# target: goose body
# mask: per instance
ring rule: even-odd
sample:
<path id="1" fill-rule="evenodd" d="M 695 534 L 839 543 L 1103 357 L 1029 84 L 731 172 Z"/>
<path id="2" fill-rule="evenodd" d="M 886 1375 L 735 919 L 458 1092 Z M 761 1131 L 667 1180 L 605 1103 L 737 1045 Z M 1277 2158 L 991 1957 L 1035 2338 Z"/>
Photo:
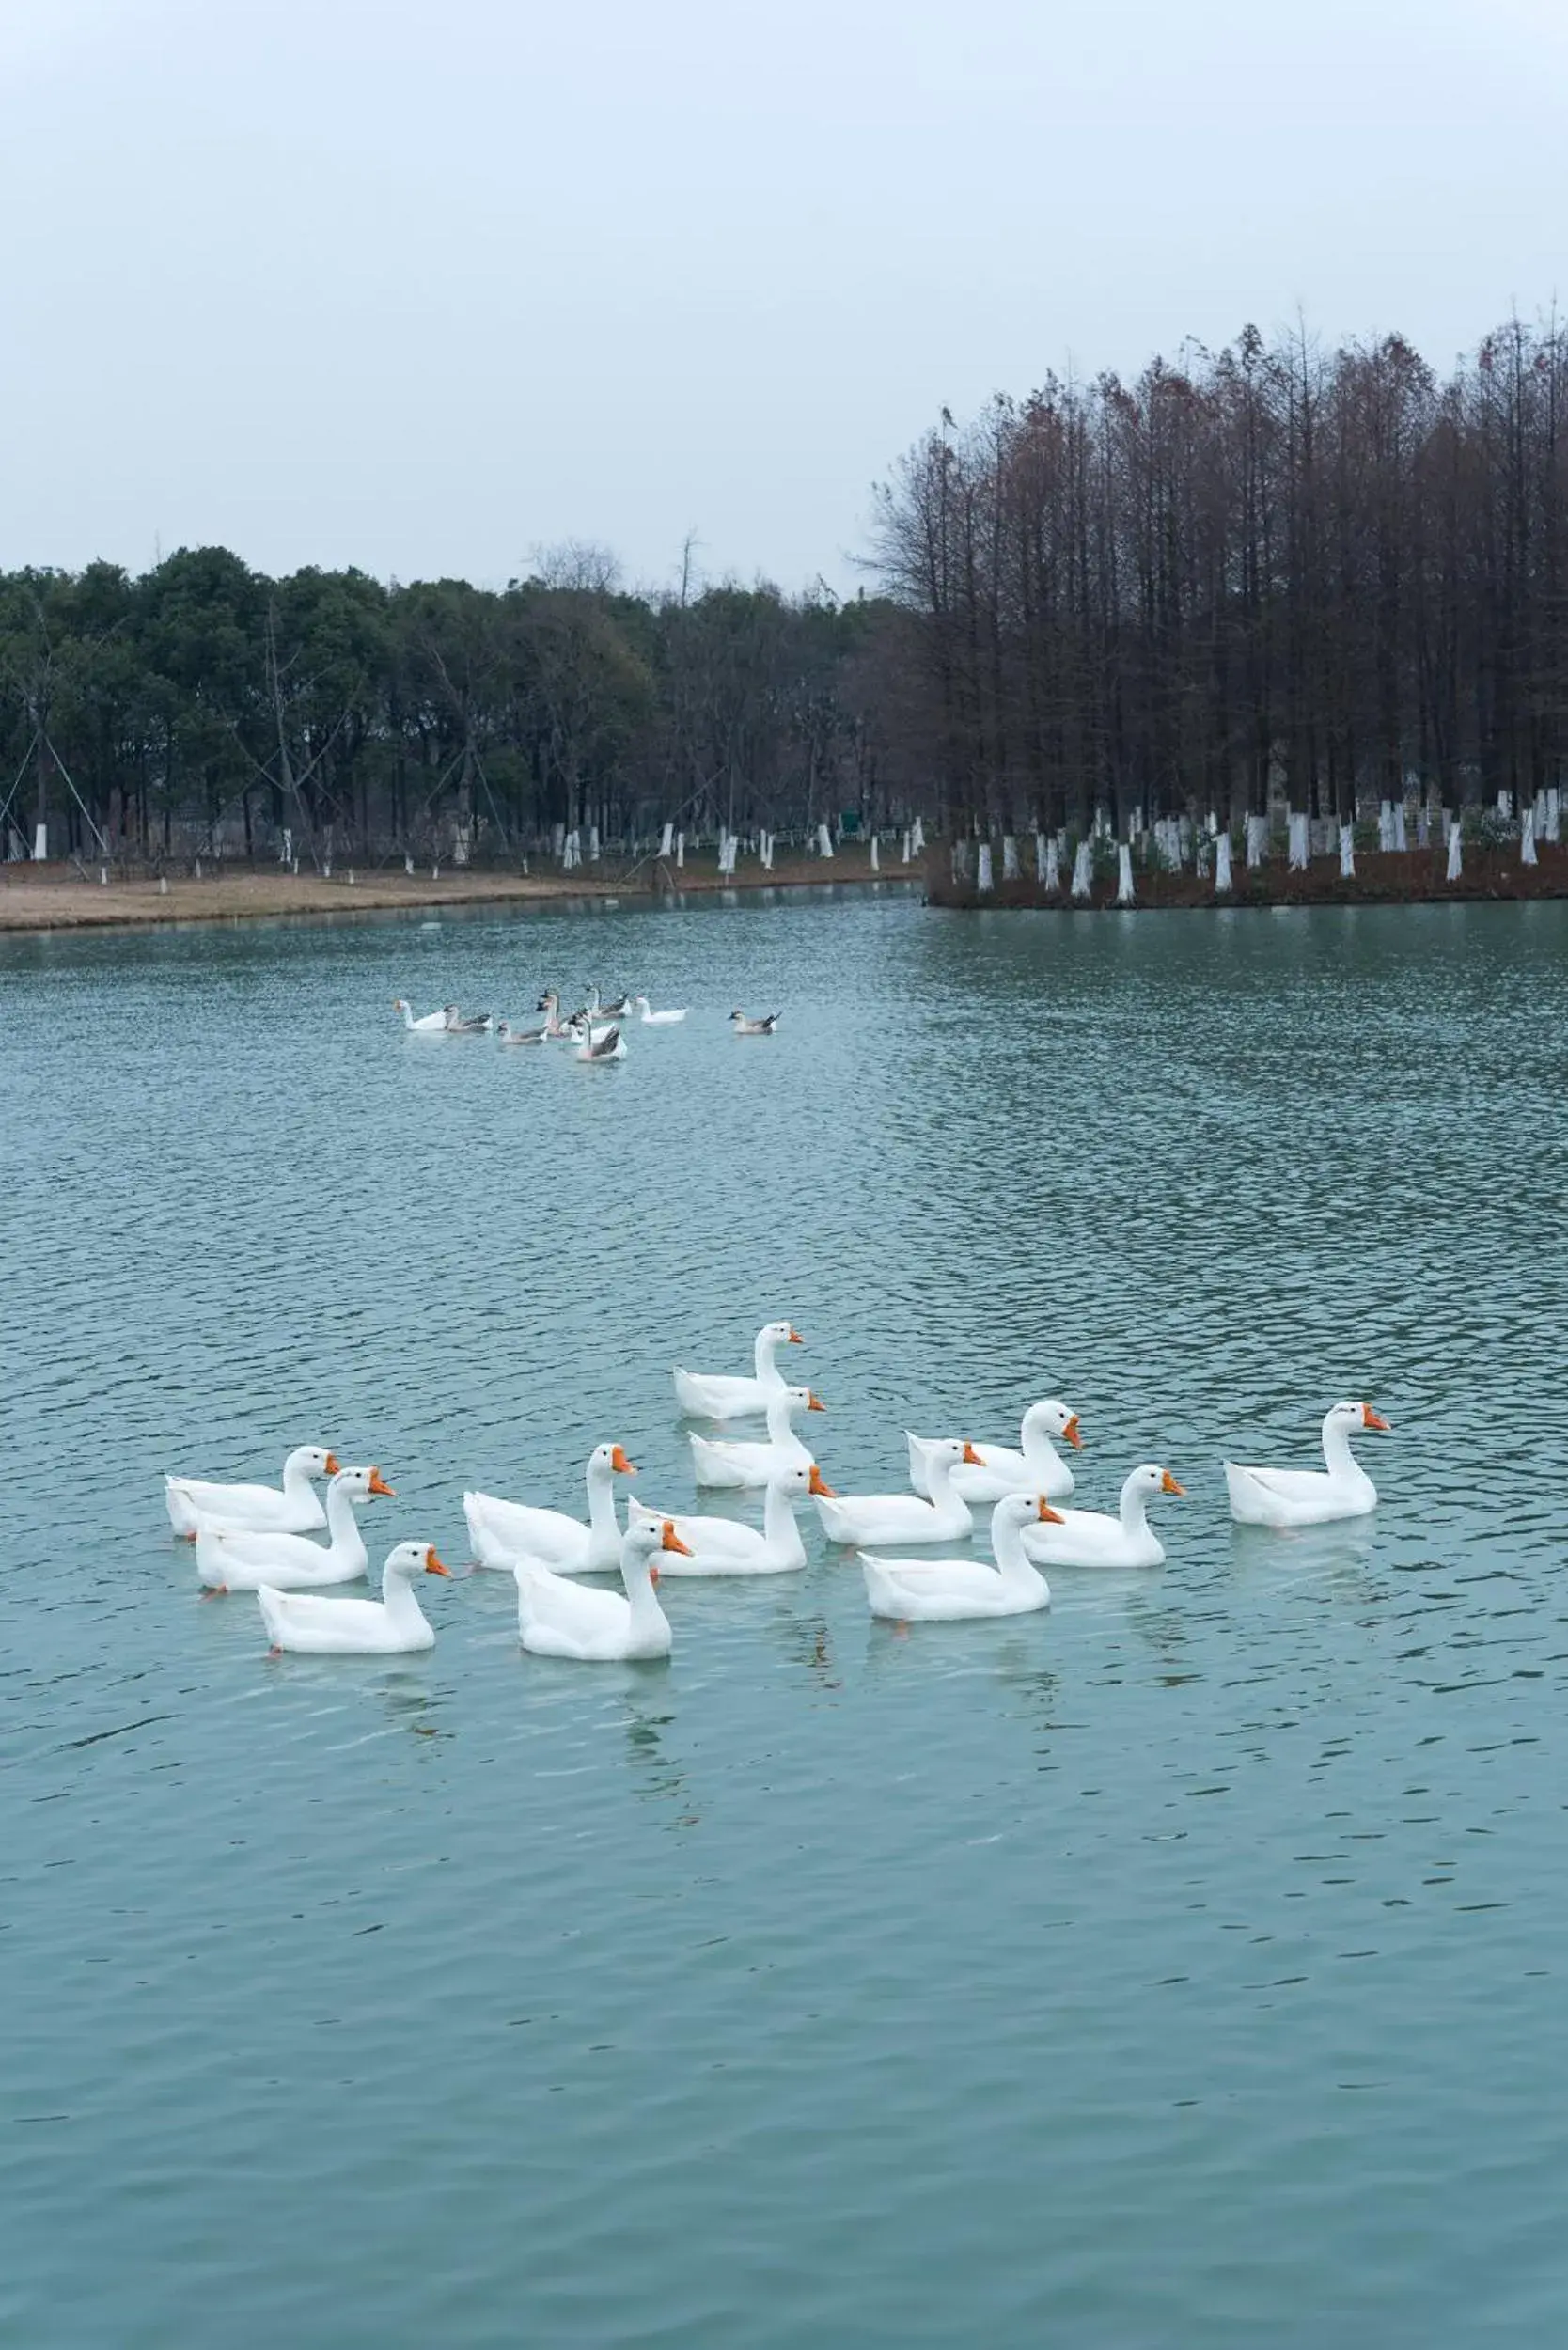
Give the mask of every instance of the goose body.
<path id="1" fill-rule="evenodd" d="M 418 1017 L 414 1014 L 411 1005 L 404 998 L 393 998 L 393 1008 L 400 1013 L 406 1032 L 426 1035 L 445 1035 L 447 1031 L 447 1017 L 445 1010 Z"/>
<path id="2" fill-rule="evenodd" d="M 1184 1489 L 1168 1471 L 1154 1464 L 1136 1467 L 1123 1482 L 1117 1515 L 1069 1509 L 1053 1513 L 1053 1521 L 1026 1528 L 1022 1539 L 1027 1559 L 1042 1566 L 1072 1566 L 1109 1568 L 1156 1567 L 1164 1562 L 1166 1551 L 1147 1521 L 1147 1504 L 1156 1494 L 1183 1495 Z"/>
<path id="3" fill-rule="evenodd" d="M 980 1465 L 959 1465 L 952 1477 L 953 1489 L 970 1503 L 994 1503 L 1007 1494 L 1027 1492 L 1054 1500 L 1072 1495 L 1075 1482 L 1073 1469 L 1055 1449 L 1054 1439 L 1063 1439 L 1077 1449 L 1082 1444 L 1078 1415 L 1058 1399 L 1051 1398 L 1033 1403 L 1023 1416 L 1019 1448 L 983 1444 L 973 1447 Z M 917 1496 L 929 1492 L 926 1458 L 931 1440 L 906 1434 L 911 1483 Z"/>
<path id="4" fill-rule="evenodd" d="M 1325 1466 L 1325 1471 L 1291 1471 L 1224 1464 L 1232 1517 L 1241 1523 L 1284 1528 L 1317 1524 L 1367 1514 L 1377 1505 L 1377 1489 L 1351 1454 L 1350 1437 L 1360 1431 L 1388 1432 L 1388 1423 L 1367 1402 L 1341 1402 L 1329 1409 L 1321 1427 Z"/>
<path id="5" fill-rule="evenodd" d="M 533 1653 L 586 1662 L 636 1661 L 668 1655 L 672 1644 L 670 1627 L 656 1596 L 654 1556 L 682 1555 L 684 1546 L 669 1521 L 633 1526 L 622 1540 L 619 1559 L 623 1592 L 572 1583 L 531 1560 L 515 1563 L 521 1644 Z"/>
<path id="6" fill-rule="evenodd" d="M 781 1015 L 776 1012 L 752 1019 L 737 1009 L 729 1016 L 733 1031 L 736 1035 L 754 1036 L 771 1035 L 776 1033 Z"/>
<path id="7" fill-rule="evenodd" d="M 979 1465 L 973 1448 L 962 1440 L 935 1440 L 927 1455 L 931 1497 L 921 1498 L 906 1494 L 818 1497 L 817 1508 L 825 1533 L 831 1541 L 854 1546 L 904 1541 L 918 1544 L 968 1538 L 974 1527 L 969 1506 L 952 1487 L 952 1472 L 961 1463 Z"/>
<path id="8" fill-rule="evenodd" d="M 505 1046 L 541 1045 L 547 1041 L 549 1031 L 545 1025 L 528 1028 L 515 1028 L 504 1018 L 498 1026 L 498 1042 Z"/>
<path id="9" fill-rule="evenodd" d="M 601 1444 L 590 1453 L 585 1469 L 589 1515 L 587 1524 L 557 1510 L 516 1503 L 472 1490 L 463 1495 L 463 1509 L 476 1558 L 485 1567 L 507 1570 L 525 1558 L 565 1574 L 612 1572 L 619 1565 L 621 1537 L 615 1512 L 613 1476 L 636 1473 L 619 1444 Z"/>
<path id="10" fill-rule="evenodd" d="M 685 1009 L 676 1009 L 653 1010 L 646 995 L 633 998 L 633 1008 L 639 1010 L 642 1026 L 663 1026 L 679 1024 L 686 1020 L 687 1014 Z"/>
<path id="11" fill-rule="evenodd" d="M 1026 1524 L 1052 1522 L 1056 1514 L 1043 1496 L 1011 1494 L 998 1500 L 992 1513 L 991 1529 L 995 1565 L 983 1561 L 953 1559 L 934 1560 L 891 1559 L 859 1553 L 870 1613 L 893 1621 L 963 1621 L 980 1617 L 1010 1616 L 1044 1608 L 1049 1603 L 1049 1586 L 1024 1553 L 1022 1536 Z"/>
<path id="12" fill-rule="evenodd" d="M 706 1438 L 693 1434 L 689 1438 L 697 1484 L 713 1488 L 764 1487 L 780 1468 L 810 1466 L 812 1455 L 791 1425 L 791 1412 L 805 1410 L 822 1411 L 825 1408 L 813 1391 L 803 1387 L 784 1387 L 766 1403 L 768 1440 L 749 1442 Z"/>
<path id="13" fill-rule="evenodd" d="M 488 1012 L 464 1017 L 458 1006 L 454 1004 L 445 1007 L 446 1031 L 448 1035 L 465 1035 L 488 1033 L 493 1026 L 493 1016 Z"/>
<path id="14" fill-rule="evenodd" d="M 777 1470 L 767 1484 L 763 1525 L 760 1529 L 722 1517 L 657 1512 L 634 1499 L 628 1503 L 628 1525 L 651 1528 L 671 1523 L 686 1550 L 660 1562 L 662 1574 L 684 1577 L 783 1574 L 806 1569 L 807 1556 L 792 1503 L 808 1495 L 831 1495 L 814 1462 L 806 1466 Z"/>
<path id="15" fill-rule="evenodd" d="M 581 1063 L 606 1064 L 627 1058 L 627 1048 L 617 1025 L 596 1032 L 588 1019 L 580 1017 L 573 1029 L 579 1041 L 572 1058 Z"/>
<path id="16" fill-rule="evenodd" d="M 259 1585 L 256 1595 L 274 1650 L 307 1653 L 381 1653 L 415 1652 L 433 1647 L 435 1635 L 414 1595 L 411 1577 L 421 1571 L 447 1577 L 449 1572 L 430 1545 L 409 1541 L 392 1549 L 384 1562 L 382 1601 L 329 1599 Z"/>
<path id="17" fill-rule="evenodd" d="M 195 1540 L 201 1518 L 226 1528 L 298 1532 L 313 1530 L 325 1525 L 325 1512 L 315 1482 L 339 1474 L 339 1464 L 330 1450 L 314 1446 L 297 1448 L 284 1460 L 281 1489 L 255 1483 L 225 1483 L 165 1476 L 165 1504 L 175 1534 Z"/>
<path id="18" fill-rule="evenodd" d="M 784 1391 L 787 1384 L 775 1360 L 777 1348 L 786 1343 L 805 1343 L 790 1322 L 775 1321 L 758 1332 L 754 1344 L 754 1373 L 750 1377 L 694 1374 L 677 1366 L 671 1372 L 678 1402 L 684 1415 L 721 1420 L 764 1412 L 772 1399 Z"/>
<path id="19" fill-rule="evenodd" d="M 368 1571 L 368 1556 L 354 1506 L 375 1496 L 396 1496 L 374 1466 L 341 1470 L 332 1480 L 326 1496 L 326 1519 L 330 1541 L 324 1547 L 306 1535 L 275 1531 L 227 1529 L 205 1519 L 199 1522 L 196 1545 L 196 1569 L 203 1583 L 213 1590 L 255 1590 L 263 1584 L 277 1590 L 310 1588 L 355 1580 Z"/>

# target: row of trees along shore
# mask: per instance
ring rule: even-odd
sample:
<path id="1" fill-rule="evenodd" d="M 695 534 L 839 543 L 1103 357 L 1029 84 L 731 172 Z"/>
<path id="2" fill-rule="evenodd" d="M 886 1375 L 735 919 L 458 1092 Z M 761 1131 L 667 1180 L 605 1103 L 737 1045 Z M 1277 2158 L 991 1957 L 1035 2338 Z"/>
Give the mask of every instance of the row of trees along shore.
<path id="1" fill-rule="evenodd" d="M 31 855 L 41 823 L 52 850 L 86 860 L 278 854 L 287 832 L 294 856 L 318 865 L 341 857 L 517 858 L 571 832 L 644 848 L 672 821 L 691 834 L 769 830 L 803 838 L 849 808 L 885 826 L 910 820 L 916 773 L 885 722 L 898 699 L 883 678 L 900 617 L 884 602 L 725 585 L 655 597 L 622 592 L 607 555 L 573 545 L 542 559 L 535 575 L 494 593 L 453 580 L 387 587 L 354 570 L 266 578 L 221 547 L 179 551 L 139 579 L 104 561 L 76 574 L 31 570 L 0 575 L 0 838 L 9 857 Z"/>
<path id="2" fill-rule="evenodd" d="M 1106 374 L 1090 384 L 1050 380 L 1025 400 L 1000 398 L 967 426 L 944 417 L 898 466 L 879 495 L 875 548 L 883 585 L 911 626 L 912 682 L 951 830 L 1085 832 L 1100 810 L 1123 838 L 1133 820 L 1291 811 L 1325 820 L 1379 802 L 1521 807 L 1560 790 L 1568 744 L 1568 331 L 1512 320 L 1445 382 L 1398 336 L 1325 352 L 1301 333 L 1269 345 L 1251 327 L 1218 355 L 1188 347 L 1179 367 L 1156 360 L 1134 384 Z"/>
<path id="3" fill-rule="evenodd" d="M 950 834 L 1129 832 L 1136 822 L 1279 813 L 1344 820 L 1375 802 L 1519 807 L 1562 789 L 1568 744 L 1568 329 L 1512 320 L 1443 382 L 1399 337 L 1325 352 L 1303 332 L 1268 344 L 1250 327 L 1228 350 L 1152 362 L 1137 381 L 1048 382 L 1024 400 L 1000 397 L 965 427 L 945 415 L 877 491 L 868 567 L 876 593 L 788 597 L 762 584 L 630 594 L 601 550 L 571 545 L 500 592 L 451 581 L 385 586 L 354 570 L 267 579 L 223 548 L 183 550 L 137 579 L 114 565 L 0 574 L 0 845 L 25 855 L 39 822 L 78 857 L 275 853 L 286 830 L 299 856 L 516 855 L 596 828 L 606 847 L 645 850 L 665 826 L 805 838 L 846 809 L 870 829 L 923 819 Z"/>

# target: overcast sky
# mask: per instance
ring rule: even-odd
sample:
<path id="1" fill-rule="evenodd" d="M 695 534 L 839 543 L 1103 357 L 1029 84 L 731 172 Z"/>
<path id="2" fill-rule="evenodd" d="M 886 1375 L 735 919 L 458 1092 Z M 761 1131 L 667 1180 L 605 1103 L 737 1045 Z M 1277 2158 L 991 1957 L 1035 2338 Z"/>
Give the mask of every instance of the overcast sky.
<path id="1" fill-rule="evenodd" d="M 265 569 L 355 563 L 382 576 L 516 576 L 535 547 L 573 536 L 613 544 L 634 581 L 667 581 L 690 530 L 707 574 L 854 585 L 872 483 L 947 403 L 959 415 L 1058 368 L 1136 370 L 1152 352 L 1305 316 L 1326 338 L 1400 327 L 1441 368 L 1504 314 L 1568 300 L 1568 0 L 796 0 L 763 10 L 727 0 L 0 0 L 0 567 L 116 558 L 137 570 L 179 545 L 223 541 Z"/>

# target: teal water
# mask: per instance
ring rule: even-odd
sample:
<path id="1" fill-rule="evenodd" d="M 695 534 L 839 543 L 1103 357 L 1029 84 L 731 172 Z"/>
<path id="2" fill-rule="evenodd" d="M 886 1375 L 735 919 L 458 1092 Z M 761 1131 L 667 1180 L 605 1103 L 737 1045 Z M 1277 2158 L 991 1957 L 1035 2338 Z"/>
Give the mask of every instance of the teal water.
<path id="1" fill-rule="evenodd" d="M 1562 2221 L 1565 1692 L 1562 1188 L 1568 909 L 1545 905 L 1054 919 L 933 915 L 895 892 L 879 898 L 11 942 L 0 949 L 5 1415 L 0 1953 L 8 2026 L 0 2138 L 0 2331 L 26 2345 L 680 2345 L 682 2350 L 951 2345 L 1544 2344 L 1568 2325 Z M 804 1577 L 671 1589 L 668 1666 L 580 1668 L 523 1656 L 507 1577 L 426 1586 L 437 1648 L 411 1660 L 269 1659 L 253 1600 L 203 1601 L 162 1513 L 162 1471 L 271 1476 L 294 1441 L 380 1463 L 400 1496 L 366 1514 L 372 1555 L 413 1534 L 464 1560 L 463 1485 L 575 1505 L 588 1445 L 622 1441 L 647 1499 L 691 1506 L 667 1366 L 743 1370 L 756 1324 L 784 1312 L 806 1332 L 823 1471 L 847 1492 L 902 1483 L 903 1429 L 1003 1437 L 1031 1397 L 1059 1391 L 1083 1414 L 1082 1497 L 1107 1507 L 1133 1462 L 1165 1460 L 1189 1490 L 1162 1509 L 1163 1572 L 1057 1575 L 1051 1612 L 1008 1623 L 889 1628 L 811 1530 Z M 526 1012 L 542 985 L 600 980 L 694 1009 L 615 1070 L 400 1034 L 391 995 Z M 1219 1457 L 1309 1461 L 1324 1407 L 1366 1395 L 1395 1431 L 1361 1448 L 1385 1496 L 1373 1520 L 1288 1539 L 1230 1526 Z M 772 1043 L 729 1037 L 733 1003 L 787 1013 Z"/>

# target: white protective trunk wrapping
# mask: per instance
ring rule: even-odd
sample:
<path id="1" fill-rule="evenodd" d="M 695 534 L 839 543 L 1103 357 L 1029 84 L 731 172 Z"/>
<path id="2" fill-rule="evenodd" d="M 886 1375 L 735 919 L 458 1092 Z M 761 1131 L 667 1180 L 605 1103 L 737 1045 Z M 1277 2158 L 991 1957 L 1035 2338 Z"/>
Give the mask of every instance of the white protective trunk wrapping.
<path id="1" fill-rule="evenodd" d="M 1339 844 L 1340 870 L 1341 878 L 1354 878 L 1356 870 L 1355 864 L 1354 833 L 1352 825 L 1348 823 L 1341 823 L 1339 828 Z"/>
<path id="2" fill-rule="evenodd" d="M 1231 843 L 1229 831 L 1222 831 L 1217 838 L 1215 885 L 1216 894 L 1230 894 L 1233 889 Z"/>
<path id="3" fill-rule="evenodd" d="M 978 852 L 978 876 L 977 886 L 980 893 L 984 894 L 993 890 L 993 871 L 991 848 L 988 842 L 980 842 Z"/>
<path id="4" fill-rule="evenodd" d="M 1134 880 L 1130 845 L 1124 842 L 1118 845 L 1119 872 L 1116 902 L 1120 905 L 1132 905 L 1135 901 Z"/>
<path id="5" fill-rule="evenodd" d="M 1075 855 L 1071 888 L 1072 897 L 1076 900 L 1089 900 L 1092 892 L 1092 861 L 1090 844 L 1085 840 L 1079 843 Z"/>

